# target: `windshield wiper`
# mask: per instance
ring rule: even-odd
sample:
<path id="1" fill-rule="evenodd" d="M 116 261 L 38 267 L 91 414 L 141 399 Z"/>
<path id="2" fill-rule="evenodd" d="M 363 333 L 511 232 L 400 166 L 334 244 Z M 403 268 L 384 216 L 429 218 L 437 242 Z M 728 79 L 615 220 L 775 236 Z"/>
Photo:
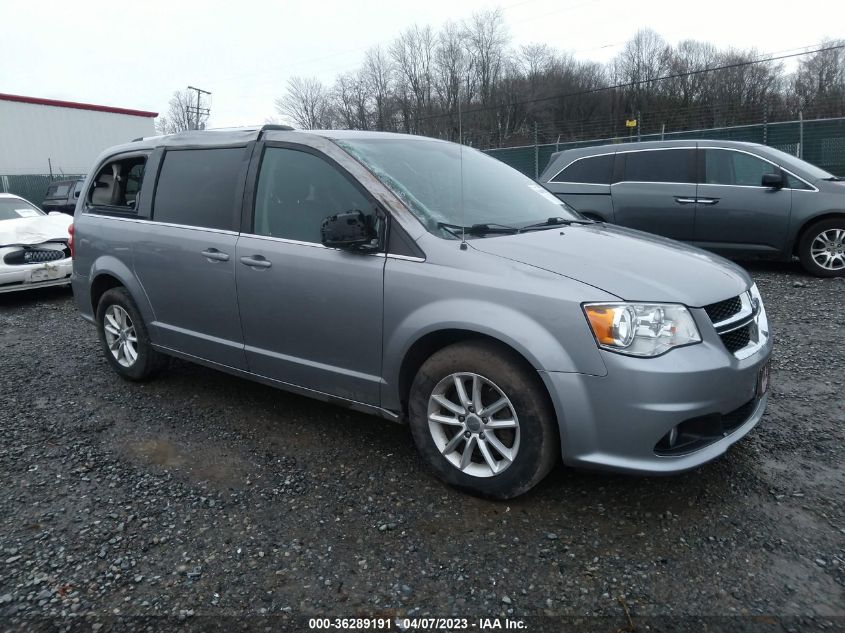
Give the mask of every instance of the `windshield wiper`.
<path id="1" fill-rule="evenodd" d="M 543 222 L 528 225 L 520 227 L 520 231 L 537 230 L 558 226 L 567 226 L 575 224 L 592 224 L 596 221 L 585 219 L 568 219 L 560 217 L 551 217 Z"/>
<path id="2" fill-rule="evenodd" d="M 836 176 L 832 176 L 830 177 L 822 178 L 822 180 L 829 181 L 845 181 L 845 177 Z"/>
<path id="3" fill-rule="evenodd" d="M 519 233 L 521 229 L 505 225 L 484 223 L 465 226 L 442 222 L 438 222 L 437 226 L 460 238 L 464 234 L 475 236 L 481 236 L 489 234 L 512 234 Z"/>

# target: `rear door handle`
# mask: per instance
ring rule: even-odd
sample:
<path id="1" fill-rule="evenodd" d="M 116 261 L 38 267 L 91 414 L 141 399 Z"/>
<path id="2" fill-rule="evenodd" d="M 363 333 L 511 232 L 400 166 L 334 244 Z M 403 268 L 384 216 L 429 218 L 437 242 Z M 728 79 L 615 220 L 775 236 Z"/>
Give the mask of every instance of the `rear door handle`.
<path id="1" fill-rule="evenodd" d="M 675 201 L 680 204 L 695 204 L 697 199 L 693 198 L 679 197 L 675 197 Z"/>
<path id="2" fill-rule="evenodd" d="M 259 255 L 252 256 L 245 256 L 240 258 L 241 263 L 247 266 L 255 268 L 268 268 L 272 265 L 270 261 L 266 260 L 263 256 Z"/>
<path id="3" fill-rule="evenodd" d="M 225 253 L 221 252 L 217 249 L 212 247 L 205 250 L 200 253 L 207 259 L 211 261 L 229 261 L 229 255 Z"/>
<path id="4" fill-rule="evenodd" d="M 718 203 L 719 202 L 719 198 L 698 198 L 697 201 L 699 204 L 714 205 Z"/>

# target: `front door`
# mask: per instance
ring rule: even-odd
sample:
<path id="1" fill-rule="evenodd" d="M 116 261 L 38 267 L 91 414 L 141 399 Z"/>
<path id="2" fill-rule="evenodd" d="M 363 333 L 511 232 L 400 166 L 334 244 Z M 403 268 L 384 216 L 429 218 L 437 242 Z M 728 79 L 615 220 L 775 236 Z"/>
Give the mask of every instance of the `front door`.
<path id="1" fill-rule="evenodd" d="M 634 151 L 617 153 L 615 171 L 618 175 L 611 189 L 615 223 L 625 226 L 679 240 L 692 241 L 696 201 L 695 166 L 695 148 L 672 148 Z"/>
<path id="2" fill-rule="evenodd" d="M 237 243 L 236 263 L 238 295 L 247 361 L 251 372 L 280 381 L 367 404 L 378 405 L 381 370 L 384 253 L 365 254 L 323 247 L 319 229 L 326 216 L 357 209 L 368 215 L 378 215 L 375 205 L 351 177 L 330 161 L 306 149 L 287 146 L 265 146 L 255 194 L 251 234 L 243 233 Z"/>
<path id="3" fill-rule="evenodd" d="M 764 174 L 781 174 L 779 167 L 756 156 L 731 149 L 707 148 L 700 150 L 703 172 L 697 195 L 698 202 L 695 220 L 694 242 L 704 248 L 730 253 L 746 252 L 763 254 L 781 252 L 786 244 L 792 200 L 792 190 L 788 188 L 775 189 L 761 185 Z"/>

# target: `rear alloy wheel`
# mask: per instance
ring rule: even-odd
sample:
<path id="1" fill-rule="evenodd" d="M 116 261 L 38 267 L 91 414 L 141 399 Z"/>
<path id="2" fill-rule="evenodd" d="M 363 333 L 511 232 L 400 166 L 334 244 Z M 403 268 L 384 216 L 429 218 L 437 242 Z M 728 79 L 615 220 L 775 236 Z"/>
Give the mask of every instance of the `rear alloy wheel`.
<path id="1" fill-rule="evenodd" d="M 809 272 L 817 276 L 828 277 L 845 276 L 845 219 L 835 218 L 819 222 L 809 227 L 802 237 L 799 246 L 799 257 L 804 268 Z"/>
<path id="2" fill-rule="evenodd" d="M 556 463 L 559 455 L 559 442 L 554 413 L 544 388 L 535 371 L 522 358 L 503 346 L 486 340 L 454 344 L 437 352 L 423 364 L 413 382 L 409 400 L 409 422 L 417 448 L 436 473 L 446 482 L 465 491 L 488 498 L 505 499 L 520 495 L 538 483 Z"/>
<path id="3" fill-rule="evenodd" d="M 148 333 L 142 318 L 129 293 L 122 286 L 105 292 L 99 302 L 97 312 L 97 324 L 99 336 L 105 357 L 120 376 L 129 380 L 140 381 L 151 377 L 162 364 L 162 356 L 152 348 Z"/>

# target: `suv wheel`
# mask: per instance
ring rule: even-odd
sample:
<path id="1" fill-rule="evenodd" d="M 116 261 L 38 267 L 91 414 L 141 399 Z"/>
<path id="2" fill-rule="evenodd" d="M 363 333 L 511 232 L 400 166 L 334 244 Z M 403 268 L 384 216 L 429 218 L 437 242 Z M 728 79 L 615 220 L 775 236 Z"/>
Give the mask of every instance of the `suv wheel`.
<path id="1" fill-rule="evenodd" d="M 515 353 L 488 342 L 468 342 L 452 345 L 434 354 L 421 367 L 411 387 L 409 406 L 410 425 L 417 448 L 436 473 L 448 484 L 477 495 L 500 499 L 512 498 L 525 492 L 541 481 L 555 464 L 559 454 L 558 437 L 553 410 L 535 372 Z"/>
<path id="2" fill-rule="evenodd" d="M 803 267 L 812 274 L 823 277 L 845 276 L 845 218 L 834 218 L 815 223 L 805 231 L 799 244 L 798 253 Z"/>
<path id="3" fill-rule="evenodd" d="M 99 336 L 105 357 L 120 376 L 128 380 L 139 381 L 150 378 L 161 365 L 161 355 L 152 348 L 147 330 L 138 310 L 128 292 L 123 288 L 112 288 L 103 294 L 97 308 L 97 326 Z"/>

